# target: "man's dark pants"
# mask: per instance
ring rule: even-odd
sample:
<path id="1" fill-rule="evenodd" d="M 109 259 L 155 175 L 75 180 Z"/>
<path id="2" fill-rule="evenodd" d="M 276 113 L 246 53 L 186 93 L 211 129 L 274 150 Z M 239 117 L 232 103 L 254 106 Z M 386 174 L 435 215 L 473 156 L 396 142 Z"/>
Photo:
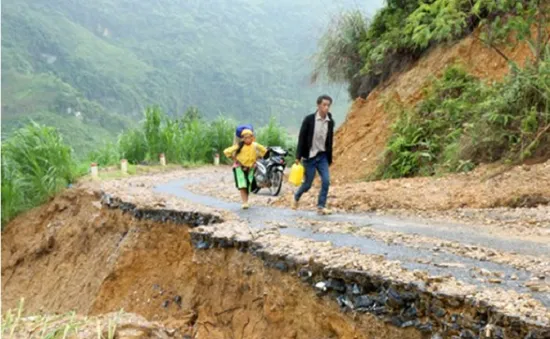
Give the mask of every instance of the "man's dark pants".
<path id="1" fill-rule="evenodd" d="M 321 177 L 322 183 L 317 204 L 318 208 L 325 208 L 330 184 L 330 176 L 328 159 L 326 153 L 319 153 L 314 157 L 303 161 L 303 165 L 305 168 L 305 180 L 296 192 L 294 198 L 298 202 L 302 195 L 307 192 L 311 188 L 315 175 L 315 171 L 317 171 Z"/>

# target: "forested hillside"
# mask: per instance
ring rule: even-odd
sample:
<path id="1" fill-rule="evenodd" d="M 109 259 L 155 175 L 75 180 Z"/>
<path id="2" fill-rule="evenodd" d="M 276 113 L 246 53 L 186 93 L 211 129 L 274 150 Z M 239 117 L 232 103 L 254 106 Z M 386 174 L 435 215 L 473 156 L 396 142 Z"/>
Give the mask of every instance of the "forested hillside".
<path id="1" fill-rule="evenodd" d="M 109 138 L 143 117 L 143 110 L 147 105 L 157 104 L 170 114 L 183 113 L 189 106 L 196 106 L 208 119 L 221 114 L 265 124 L 272 115 L 285 125 L 292 126 L 298 123 L 304 113 L 312 109 L 312 102 L 320 92 L 326 91 L 338 98 L 337 115 L 344 116 L 348 100 L 341 85 L 331 87 L 309 84 L 310 60 L 318 39 L 333 14 L 357 6 L 354 0 L 341 2 L 337 5 L 326 2 L 313 3 L 287 0 L 272 2 L 249 0 L 186 1 L 182 0 L 151 1 L 107 0 L 88 1 L 80 0 L 9 0 L 2 3 L 2 130 L 4 138 L 30 118 L 59 128 L 74 146 L 83 146 L 89 141 Z M 369 11 L 374 12 L 382 1 L 374 1 Z"/>

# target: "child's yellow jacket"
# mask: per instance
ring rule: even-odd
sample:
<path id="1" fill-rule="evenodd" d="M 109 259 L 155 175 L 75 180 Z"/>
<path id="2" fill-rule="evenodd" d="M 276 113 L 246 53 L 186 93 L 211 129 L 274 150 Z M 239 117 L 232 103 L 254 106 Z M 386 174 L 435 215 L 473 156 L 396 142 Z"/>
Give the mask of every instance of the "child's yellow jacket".
<path id="1" fill-rule="evenodd" d="M 259 155 L 262 157 L 266 154 L 267 150 L 264 146 L 255 142 L 251 143 L 253 144 L 248 145 L 244 144 L 240 152 L 236 157 L 237 161 L 243 166 L 248 168 L 253 167 Z M 238 150 L 239 144 L 230 147 L 224 150 L 224 154 L 228 157 L 230 157 Z"/>

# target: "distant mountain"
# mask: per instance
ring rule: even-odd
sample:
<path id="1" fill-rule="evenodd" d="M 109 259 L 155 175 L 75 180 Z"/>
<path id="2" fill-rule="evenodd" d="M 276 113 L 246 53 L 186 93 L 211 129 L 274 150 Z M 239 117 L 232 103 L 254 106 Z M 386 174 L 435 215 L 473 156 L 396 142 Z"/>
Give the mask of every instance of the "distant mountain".
<path id="1" fill-rule="evenodd" d="M 109 138 L 141 118 L 144 107 L 156 103 L 171 114 L 181 113 L 190 106 L 197 106 L 204 115 L 211 118 L 223 114 L 255 123 L 264 123 L 273 115 L 285 125 L 295 127 L 304 114 L 313 110 L 315 97 L 322 92 L 328 92 L 338 99 L 335 111 L 342 120 L 349 101 L 345 93 L 345 86 L 309 86 L 310 56 L 314 53 L 318 38 L 326 28 L 332 15 L 343 9 L 358 7 L 355 0 L 340 1 L 337 6 L 330 1 L 190 0 L 137 1 L 129 0 L 10 0 L 2 2 L 2 127 L 3 137 L 30 118 L 59 127 L 75 146 L 82 147 L 93 141 Z M 377 0 L 373 10 L 382 2 Z"/>

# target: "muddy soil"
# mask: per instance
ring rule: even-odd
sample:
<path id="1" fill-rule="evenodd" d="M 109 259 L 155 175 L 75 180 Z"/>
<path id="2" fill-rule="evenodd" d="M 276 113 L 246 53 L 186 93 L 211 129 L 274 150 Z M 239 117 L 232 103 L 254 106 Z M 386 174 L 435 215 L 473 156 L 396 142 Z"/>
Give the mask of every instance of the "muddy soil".
<path id="1" fill-rule="evenodd" d="M 347 183 L 364 180 L 375 171 L 379 163 L 380 157 L 391 132 L 390 127 L 393 122 L 394 118 L 387 105 L 390 100 L 406 107 L 411 107 L 417 104 L 424 96 L 424 88 L 435 77 L 442 73 L 445 68 L 457 63 L 461 65 L 470 73 L 483 79 L 500 81 L 509 71 L 509 67 L 506 61 L 493 50 L 485 47 L 473 34 L 452 45 L 441 45 L 433 49 L 407 70 L 393 76 L 385 83 L 377 87 L 366 99 L 357 99 L 351 109 L 344 122 L 335 134 L 334 165 L 333 178 Z M 502 47 L 506 54 L 513 60 L 522 65 L 531 52 L 527 44 L 518 44 L 511 48 Z"/>
<path id="2" fill-rule="evenodd" d="M 295 277 L 265 266 L 260 259 L 234 249 L 198 251 L 191 246 L 188 227 L 184 225 L 137 220 L 118 210 L 110 210 L 102 207 L 97 196 L 81 190 L 70 190 L 52 201 L 17 218 L 9 224 L 2 236 L 2 298 L 3 310 L 15 308 L 21 297 L 25 297 L 25 309 L 29 314 L 44 313 L 63 313 L 73 310 L 82 315 L 98 315 L 123 309 L 176 330 L 173 335 L 189 335 L 200 338 L 421 338 L 416 329 L 401 329 L 387 324 L 368 314 L 342 313 L 335 301 L 315 296 L 315 291 Z"/>

